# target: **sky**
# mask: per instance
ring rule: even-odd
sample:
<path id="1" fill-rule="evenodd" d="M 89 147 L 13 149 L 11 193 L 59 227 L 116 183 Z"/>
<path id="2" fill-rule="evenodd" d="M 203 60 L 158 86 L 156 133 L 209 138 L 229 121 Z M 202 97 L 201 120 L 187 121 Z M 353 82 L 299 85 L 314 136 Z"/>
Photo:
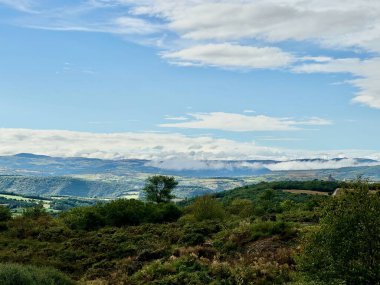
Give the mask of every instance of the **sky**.
<path id="1" fill-rule="evenodd" d="M 380 1 L 373 0 L 172 0 L 0 0 L 0 156 L 26 152 L 59 156 L 77 156 L 103 158 L 140 158 L 157 160 L 178 158 L 191 160 L 208 159 L 276 159 L 282 160 L 298 158 L 364 157 L 380 159 L 380 67 Z"/>

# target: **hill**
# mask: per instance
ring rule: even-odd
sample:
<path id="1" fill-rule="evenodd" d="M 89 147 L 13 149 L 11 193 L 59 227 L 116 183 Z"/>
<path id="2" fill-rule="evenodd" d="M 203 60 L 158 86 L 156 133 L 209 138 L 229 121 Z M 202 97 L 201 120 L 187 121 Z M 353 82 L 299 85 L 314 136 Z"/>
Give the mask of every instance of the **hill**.
<path id="1" fill-rule="evenodd" d="M 113 198 L 120 197 L 139 197 L 139 192 L 147 177 L 154 174 L 174 175 L 180 183 L 174 194 L 180 199 L 219 192 L 264 181 L 305 180 L 351 180 L 360 176 L 368 178 L 372 181 L 380 181 L 380 167 L 376 161 L 365 159 L 359 159 L 351 160 L 338 158 L 329 160 L 313 159 L 307 159 L 288 161 L 258 160 L 232 161 L 155 161 L 129 159 L 125 160 L 107 160 L 87 158 L 64 158 L 30 154 L 25 153 L 12 156 L 0 156 L 0 191 L 29 195 L 51 196 L 62 195 L 85 197 Z M 296 168 L 305 167 L 310 170 L 280 170 L 278 169 Z M 329 167 L 336 167 L 332 169 L 309 169 L 315 167 Z M 340 167 L 352 164 L 356 167 Z"/>
<path id="2" fill-rule="evenodd" d="M 250 185 L 210 196 L 203 196 L 179 205 L 168 203 L 156 204 L 133 200 L 121 199 L 85 207 L 77 207 L 53 217 L 37 206 L 26 210 L 21 216 L 12 218 L 5 208 L 0 206 L 0 269 L 7 267 L 18 269 L 11 272 L 3 270 L 0 279 L 9 280 L 13 272 L 38 273 L 43 268 L 55 276 L 73 283 L 106 285 L 121 284 L 141 285 L 145 284 L 180 285 L 191 284 L 195 285 L 284 284 L 294 285 L 331 284 L 379 284 L 380 271 L 378 270 L 380 222 L 378 212 L 380 208 L 380 196 L 369 193 L 367 183 L 347 185 L 351 191 L 344 192 L 339 197 L 311 195 L 305 194 L 301 191 L 330 193 L 340 183 L 317 181 L 284 181 Z M 370 233 L 362 230 L 363 225 L 369 229 Z M 294 193 L 287 193 L 286 189 L 293 189 Z M 24 265 L 8 265 L 16 263 Z"/>

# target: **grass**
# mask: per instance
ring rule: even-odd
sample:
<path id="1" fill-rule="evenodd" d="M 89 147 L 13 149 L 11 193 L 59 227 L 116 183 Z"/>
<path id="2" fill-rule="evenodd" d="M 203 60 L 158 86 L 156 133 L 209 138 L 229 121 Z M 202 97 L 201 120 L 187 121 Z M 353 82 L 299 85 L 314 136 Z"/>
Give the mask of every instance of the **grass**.
<path id="1" fill-rule="evenodd" d="M 291 189 L 287 190 L 281 190 L 284 192 L 295 194 L 300 194 L 317 195 L 321 195 L 328 196 L 329 194 L 328 192 L 324 192 L 311 190 L 302 190 L 294 189 Z"/>

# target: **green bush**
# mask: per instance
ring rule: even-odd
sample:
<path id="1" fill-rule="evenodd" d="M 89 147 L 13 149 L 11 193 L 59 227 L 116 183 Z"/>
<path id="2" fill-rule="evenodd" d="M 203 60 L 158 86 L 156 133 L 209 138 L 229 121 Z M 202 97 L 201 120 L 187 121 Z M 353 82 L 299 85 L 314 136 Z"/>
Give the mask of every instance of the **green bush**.
<path id="1" fill-rule="evenodd" d="M 137 200 L 120 199 L 109 202 L 92 206 L 74 208 L 61 214 L 61 218 L 71 229 L 82 230 L 95 230 L 107 226 L 113 226 L 117 227 L 128 226 L 134 226 L 146 223 L 160 223 L 176 221 L 182 214 L 181 210 L 175 205 L 171 203 L 163 203 L 159 204 L 147 203 Z"/>
<path id="2" fill-rule="evenodd" d="M 0 206 L 0 222 L 4 222 L 9 220 L 10 218 L 11 220 L 11 213 L 9 209 L 9 208 L 2 206 Z"/>
<path id="3" fill-rule="evenodd" d="M 33 266 L 29 266 L 14 264 L 0 264 L 0 284 L 3 285 L 72 285 L 77 284 L 66 276 L 62 273 L 54 269 L 48 268 L 38 268 Z"/>
<path id="4" fill-rule="evenodd" d="M 245 218 L 252 216 L 254 213 L 254 209 L 253 202 L 247 199 L 234 199 L 228 206 L 227 208 L 229 213 L 236 215 L 240 217 Z"/>
<path id="5" fill-rule="evenodd" d="M 154 222 L 160 223 L 165 222 L 172 222 L 176 221 L 181 217 L 182 213 L 181 209 L 178 208 L 175 204 L 171 203 L 162 203 L 157 205 L 151 204 L 151 211 L 152 216 L 151 221 Z"/>
<path id="6" fill-rule="evenodd" d="M 61 218 L 66 225 L 70 228 L 76 230 L 94 230 L 103 227 L 105 224 L 105 218 L 100 214 L 98 206 L 92 206 L 90 207 L 82 207 L 74 208 L 68 211 L 61 214 Z"/>
<path id="7" fill-rule="evenodd" d="M 380 218 L 379 214 L 380 210 L 380 195 L 376 194 L 370 194 L 367 183 L 358 182 L 352 185 L 340 195 L 331 199 L 324 209 L 320 225 L 308 235 L 305 241 L 303 253 L 298 261 L 299 267 L 310 279 L 319 280 L 327 284 L 337 281 L 350 285 L 380 284 Z"/>
<path id="8" fill-rule="evenodd" d="M 42 216 L 46 216 L 48 215 L 46 210 L 43 206 L 43 204 L 39 204 L 33 207 L 26 208 L 23 212 L 23 216 L 29 218 L 36 219 Z"/>
<path id="9" fill-rule="evenodd" d="M 225 212 L 221 203 L 219 203 L 216 199 L 211 197 L 212 196 L 205 196 L 197 198 L 194 202 L 194 203 L 189 206 L 188 206 L 187 210 L 190 214 L 194 216 L 197 221 L 210 220 L 222 220 L 225 216 Z"/>
<path id="10" fill-rule="evenodd" d="M 260 238 L 267 237 L 275 235 L 278 235 L 282 237 L 282 238 L 286 238 L 293 237 L 296 233 L 292 225 L 292 224 L 280 221 L 275 222 L 271 221 L 265 221 L 261 222 L 258 222 L 252 225 L 252 229 L 253 235 L 252 237 L 254 241 Z"/>

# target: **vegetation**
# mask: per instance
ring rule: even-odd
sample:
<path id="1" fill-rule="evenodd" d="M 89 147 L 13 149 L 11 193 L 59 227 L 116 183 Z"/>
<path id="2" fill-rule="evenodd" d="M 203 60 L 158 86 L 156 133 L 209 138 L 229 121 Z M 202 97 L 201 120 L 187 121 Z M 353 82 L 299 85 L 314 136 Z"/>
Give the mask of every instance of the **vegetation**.
<path id="1" fill-rule="evenodd" d="M 60 272 L 54 269 L 48 268 L 39 268 L 32 266 L 26 266 L 14 264 L 0 264 L 0 284 L 5 285 L 53 285 L 73 285 L 76 283 Z"/>
<path id="2" fill-rule="evenodd" d="M 8 208 L 4 206 L 0 206 L 0 222 L 4 222 L 10 220 L 11 218 L 11 213 L 9 209 L 10 208 Z"/>
<path id="3" fill-rule="evenodd" d="M 371 195 L 367 183 L 355 183 L 347 186 L 350 187 L 343 190 L 345 193 L 329 200 L 324 210 L 320 225 L 310 233 L 306 240 L 304 251 L 300 259 L 300 269 L 308 273 L 311 278 L 327 282 L 333 280 L 346 284 L 380 284 L 380 220 L 379 216 L 380 204 L 380 192 Z"/>
<path id="4" fill-rule="evenodd" d="M 143 192 L 145 193 L 145 197 L 147 201 L 158 203 L 169 202 L 175 197 L 172 193 L 174 189 L 178 184 L 174 177 L 171 177 L 159 175 L 155 175 L 148 178 L 144 187 Z"/>
<path id="5" fill-rule="evenodd" d="M 73 208 L 54 217 L 38 206 L 30 209 L 20 216 L 4 219 L 0 228 L 0 263 L 12 263 L 20 271 L 24 272 L 52 269 L 40 269 L 47 267 L 59 270 L 80 284 L 96 285 L 121 284 L 158 284 L 162 285 L 189 284 L 199 285 L 280 284 L 299 285 L 310 284 L 369 284 L 374 285 L 379 284 L 379 263 L 380 212 L 379 194 L 368 191 L 368 184 L 361 182 L 354 185 L 346 185 L 347 189 L 337 196 L 321 196 L 287 193 L 284 189 L 294 189 L 318 191 L 332 191 L 337 182 L 313 182 L 309 184 L 305 182 L 263 183 L 186 201 L 178 205 L 168 202 L 128 200 L 123 199 L 89 206 Z M 0 275 L 12 276 L 5 264 L 0 270 Z M 39 268 L 17 265 L 13 263 L 33 265 Z M 52 282 L 47 284 L 73 284 Z"/>

